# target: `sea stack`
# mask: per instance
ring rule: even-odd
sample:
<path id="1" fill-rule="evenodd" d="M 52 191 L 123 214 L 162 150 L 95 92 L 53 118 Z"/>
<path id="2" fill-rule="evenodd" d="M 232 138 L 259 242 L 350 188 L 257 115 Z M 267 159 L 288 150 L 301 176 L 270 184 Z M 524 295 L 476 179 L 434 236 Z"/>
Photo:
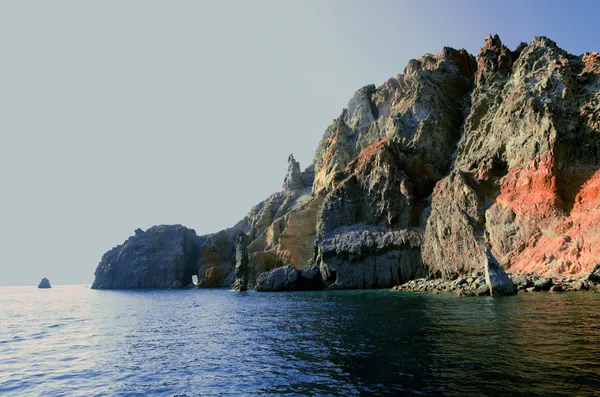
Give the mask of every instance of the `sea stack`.
<path id="1" fill-rule="evenodd" d="M 239 292 L 247 291 L 248 277 L 248 249 L 247 251 L 248 240 L 247 235 L 243 232 L 239 232 L 236 238 L 236 257 L 235 280 L 231 290 Z"/>
<path id="2" fill-rule="evenodd" d="M 46 289 L 51 288 L 51 286 L 49 280 L 47 278 L 43 278 L 40 282 L 38 286 L 38 288 L 41 288 Z"/>

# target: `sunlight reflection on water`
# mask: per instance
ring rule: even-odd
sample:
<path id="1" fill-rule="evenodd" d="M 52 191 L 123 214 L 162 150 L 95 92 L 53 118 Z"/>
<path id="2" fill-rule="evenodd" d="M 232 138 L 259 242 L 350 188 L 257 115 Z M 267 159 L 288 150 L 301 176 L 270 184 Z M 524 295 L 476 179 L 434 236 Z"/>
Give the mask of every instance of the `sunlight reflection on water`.
<path id="1" fill-rule="evenodd" d="M 428 395 L 594 395 L 600 388 L 600 294 L 586 293 L 560 294 L 528 294 L 505 298 L 460 298 L 443 294 L 434 295 L 383 291 L 348 291 L 297 293 L 234 293 L 224 290 L 144 291 L 94 291 L 82 286 L 59 286 L 47 291 L 29 287 L 0 287 L 0 395 L 70 395 L 93 396 L 138 395 L 353 395 L 402 393 Z"/>

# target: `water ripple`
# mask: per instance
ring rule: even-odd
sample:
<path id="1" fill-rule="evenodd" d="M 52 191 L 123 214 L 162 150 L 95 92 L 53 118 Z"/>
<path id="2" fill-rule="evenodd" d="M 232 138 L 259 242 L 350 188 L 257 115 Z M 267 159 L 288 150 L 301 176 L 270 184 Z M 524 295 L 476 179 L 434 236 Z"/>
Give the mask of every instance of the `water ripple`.
<path id="1" fill-rule="evenodd" d="M 275 294 L 257 293 L 236 294 L 225 290 L 199 291 L 94 291 L 77 286 L 41 291 L 34 288 L 1 288 L 0 295 L 0 395 L 105 396 L 351 396 L 374 395 L 519 396 L 598 395 L 600 380 L 600 294 L 528 294 L 505 298 L 458 299 L 448 295 L 411 294 L 382 291 L 347 291 Z"/>

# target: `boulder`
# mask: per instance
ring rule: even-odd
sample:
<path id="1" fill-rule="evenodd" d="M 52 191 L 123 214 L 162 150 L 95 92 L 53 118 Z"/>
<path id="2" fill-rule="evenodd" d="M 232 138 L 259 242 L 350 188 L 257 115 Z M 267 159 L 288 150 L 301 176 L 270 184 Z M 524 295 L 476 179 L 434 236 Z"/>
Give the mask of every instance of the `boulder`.
<path id="1" fill-rule="evenodd" d="M 295 290 L 299 275 L 300 272 L 291 264 L 283 267 L 276 268 L 268 272 L 263 273 L 258 276 L 255 286 L 255 291 L 288 291 Z"/>
<path id="2" fill-rule="evenodd" d="M 295 291 L 320 290 L 325 288 L 318 266 L 311 264 L 307 267 L 301 270 L 296 269 L 291 263 L 289 265 L 276 268 L 260 274 L 257 278 L 255 286 L 255 291 L 259 292 L 272 291 Z"/>
<path id="3" fill-rule="evenodd" d="M 540 277 L 540 278 L 534 281 L 534 287 L 535 291 L 549 291 L 550 289 L 554 284 L 552 280 L 552 278 Z"/>
<path id="4" fill-rule="evenodd" d="M 175 280 L 171 286 L 171 289 L 181 289 L 183 288 L 183 284 L 178 280 Z"/>
<path id="5" fill-rule="evenodd" d="M 475 296 L 476 294 L 475 292 L 468 289 L 458 289 L 457 292 L 457 296 L 460 297 L 464 297 Z"/>
<path id="6" fill-rule="evenodd" d="M 490 295 L 489 285 L 485 284 L 480 286 L 475 291 L 478 296 L 485 295 Z"/>
<path id="7" fill-rule="evenodd" d="M 600 263 L 595 265 L 591 272 L 584 277 L 586 281 L 587 280 L 596 283 L 600 283 Z"/>
<path id="8" fill-rule="evenodd" d="M 488 247 L 486 251 L 486 256 L 484 264 L 484 268 L 486 283 L 489 288 L 491 295 L 513 295 L 517 293 L 517 289 L 511 280 L 498 263 Z"/>
<path id="9" fill-rule="evenodd" d="M 550 287 L 549 292 L 553 293 L 562 292 L 563 290 L 563 289 L 562 285 L 558 284 L 557 284 Z"/>
<path id="10" fill-rule="evenodd" d="M 525 275 L 520 274 L 522 275 L 511 275 L 511 279 L 513 283 L 520 290 L 528 288 L 533 286 L 534 284 L 532 280 L 528 277 Z"/>
<path id="11" fill-rule="evenodd" d="M 49 280 L 46 278 L 42 278 L 42 279 L 38 285 L 38 288 L 44 289 L 51 288 L 51 286 Z"/>

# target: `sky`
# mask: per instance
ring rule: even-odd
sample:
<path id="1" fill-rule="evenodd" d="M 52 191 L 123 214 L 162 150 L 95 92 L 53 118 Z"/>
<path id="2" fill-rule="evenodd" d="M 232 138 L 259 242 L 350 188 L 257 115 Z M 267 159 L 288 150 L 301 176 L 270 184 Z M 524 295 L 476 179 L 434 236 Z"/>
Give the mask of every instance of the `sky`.
<path id="1" fill-rule="evenodd" d="M 303 168 L 309 164 L 324 130 L 340 113 L 355 91 L 368 83 L 378 85 L 402 72 L 409 59 L 439 52 L 445 46 L 463 48 L 476 55 L 488 33 L 497 33 L 510 49 L 539 35 L 548 36 L 571 54 L 600 50 L 599 1 L 367 1 L 285 0 L 153 1 L 48 1 L 3 0 L 0 7 L 0 285 L 35 285 L 45 276 L 54 284 L 92 284 L 95 269 L 105 251 L 123 242 L 138 228 L 146 229 L 155 224 L 184 224 L 202 235 L 232 226 L 254 205 L 280 189 L 287 169 L 287 156 L 293 153 Z"/>

